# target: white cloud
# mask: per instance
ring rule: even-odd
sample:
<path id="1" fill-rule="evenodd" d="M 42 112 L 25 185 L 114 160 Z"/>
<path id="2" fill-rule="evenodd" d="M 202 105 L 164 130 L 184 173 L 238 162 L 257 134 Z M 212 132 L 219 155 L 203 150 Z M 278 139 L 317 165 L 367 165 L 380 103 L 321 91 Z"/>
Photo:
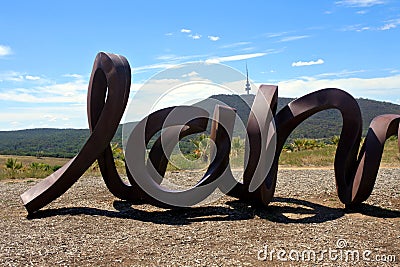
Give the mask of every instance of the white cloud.
<path id="1" fill-rule="evenodd" d="M 161 55 L 156 57 L 157 60 L 161 60 L 165 62 L 153 64 L 135 67 L 132 67 L 132 72 L 135 74 L 145 72 L 151 70 L 165 69 L 173 67 L 178 67 L 178 65 L 186 61 L 195 60 L 199 60 L 203 58 L 210 56 L 205 54 L 187 55 L 182 56 L 171 54 L 167 54 L 165 55 Z"/>
<path id="2" fill-rule="evenodd" d="M 166 36 L 172 36 L 174 34 L 170 32 L 168 33 L 163 34 Z"/>
<path id="3" fill-rule="evenodd" d="M 166 55 L 162 55 L 155 58 L 158 60 L 162 60 L 170 62 L 177 62 L 191 60 L 195 60 L 201 58 L 209 56 L 205 54 L 186 55 L 180 56 L 181 55 L 167 54 Z"/>
<path id="4" fill-rule="evenodd" d="M 191 34 L 192 32 L 192 30 L 184 28 L 183 27 L 180 31 L 181 33 L 185 33 L 189 34 L 187 36 L 195 40 L 197 40 L 201 38 L 202 37 L 201 35 L 196 33 L 197 34 Z"/>
<path id="5" fill-rule="evenodd" d="M 387 30 L 392 29 L 397 27 L 397 25 L 393 23 L 388 23 L 390 24 L 386 24 L 378 29 L 382 30 Z"/>
<path id="6" fill-rule="evenodd" d="M 191 83 L 186 83 L 181 86 L 171 88 L 166 94 L 162 94 L 152 106 L 151 111 L 159 110 L 160 109 L 177 105 L 186 105 L 195 103 L 208 97 L 212 95 L 226 93 L 230 93 L 226 91 L 222 91 L 222 88 L 219 86 L 207 81 L 203 82 L 196 81 Z"/>
<path id="7" fill-rule="evenodd" d="M 208 63 L 217 63 L 242 60 L 258 57 L 261 57 L 267 55 L 267 53 L 252 53 L 250 54 L 243 54 L 230 56 L 222 57 L 211 58 L 206 60 L 205 62 Z"/>
<path id="8" fill-rule="evenodd" d="M 208 63 L 212 64 L 213 63 L 218 63 L 225 62 L 242 60 L 259 57 L 265 56 L 267 55 L 280 53 L 284 51 L 284 49 L 269 49 L 269 50 L 262 52 L 255 53 L 241 54 L 229 56 L 221 57 L 216 57 L 207 59 L 205 62 Z"/>
<path id="9" fill-rule="evenodd" d="M 234 43 L 221 46 L 221 48 L 233 48 L 246 45 L 251 44 L 251 42 L 238 42 Z"/>
<path id="10" fill-rule="evenodd" d="M 50 122 L 55 122 L 57 119 L 57 117 L 53 115 L 49 114 L 46 114 L 42 117 L 45 119 Z"/>
<path id="11" fill-rule="evenodd" d="M 392 75 L 394 76 L 367 78 L 354 78 L 320 79 L 317 77 L 305 77 L 279 82 L 278 84 L 281 96 L 286 97 L 299 97 L 314 91 L 325 88 L 339 88 L 345 90 L 355 97 L 361 97 L 373 99 L 394 102 L 394 97 L 398 97 L 400 93 L 400 75 Z"/>
<path id="12" fill-rule="evenodd" d="M 200 74 L 195 71 L 192 71 L 192 72 L 182 75 L 183 78 L 190 77 L 194 77 L 199 75 Z"/>
<path id="13" fill-rule="evenodd" d="M 208 39 L 212 41 L 217 41 L 221 38 L 218 36 L 208 36 Z"/>
<path id="14" fill-rule="evenodd" d="M 355 74 L 367 72 L 364 70 L 357 70 L 351 71 L 347 70 L 343 70 L 338 72 L 322 73 L 315 76 L 320 77 L 347 77 L 351 76 Z"/>
<path id="15" fill-rule="evenodd" d="M 38 76 L 26 75 L 25 78 L 26 80 L 35 81 L 42 79 Z"/>
<path id="16" fill-rule="evenodd" d="M 385 1 L 381 0 L 341 0 L 343 1 L 339 1 L 335 2 L 335 4 L 349 7 L 370 7 L 376 5 L 385 4 Z"/>
<path id="17" fill-rule="evenodd" d="M 174 66 L 174 64 L 171 64 L 162 63 L 158 64 L 153 64 L 136 67 L 133 67 L 132 70 L 133 73 L 143 72 L 144 71 L 158 69 L 162 69 L 169 68 Z"/>
<path id="18" fill-rule="evenodd" d="M 194 40 L 197 40 L 201 38 L 202 36 L 198 34 L 193 34 L 195 35 L 190 34 L 189 37 L 190 37 Z"/>
<path id="19" fill-rule="evenodd" d="M 88 128 L 86 116 L 86 105 L 82 104 L 83 105 L 62 105 L 56 107 L 52 106 L 40 105 L 40 107 L 12 107 L 3 112 L 0 118 L 0 124 L 3 130 L 12 130 L 34 128 L 50 127 L 55 128 Z"/>
<path id="20" fill-rule="evenodd" d="M 246 47 L 241 49 L 240 50 L 240 51 L 247 52 L 257 49 L 254 47 Z"/>
<path id="21" fill-rule="evenodd" d="M 156 57 L 157 60 L 172 60 L 177 57 L 176 55 L 172 54 L 164 54 L 166 55 L 161 55 Z"/>
<path id="22" fill-rule="evenodd" d="M 354 24 L 356 25 L 351 25 L 345 26 L 345 27 L 340 30 L 342 31 L 356 31 L 358 32 L 363 31 L 363 26 L 360 24 Z M 364 29 L 368 29 L 367 28 L 369 29 L 369 27 L 364 27 Z"/>
<path id="23" fill-rule="evenodd" d="M 49 85 L 37 87 L 37 92 L 40 93 L 46 93 L 55 95 L 68 96 L 72 96 L 83 93 L 86 93 L 87 89 L 87 81 L 81 80 L 77 80 L 75 81 L 69 82 Z"/>
<path id="24" fill-rule="evenodd" d="M 232 82 L 226 82 L 221 84 L 217 84 L 194 71 L 191 71 L 182 75 L 184 79 L 180 78 L 176 79 L 154 79 L 150 80 L 144 84 L 140 91 L 135 94 L 128 103 L 128 107 L 123 120 L 125 122 L 139 120 L 151 112 L 162 108 L 179 105 L 189 105 L 200 101 L 212 95 L 219 94 L 243 93 L 244 76 L 240 76 L 242 79 L 234 87 Z"/>
<path id="25" fill-rule="evenodd" d="M 63 77 L 74 78 L 78 79 L 82 79 L 84 77 L 82 75 L 78 74 L 64 74 Z"/>
<path id="26" fill-rule="evenodd" d="M 288 34 L 288 32 L 277 32 L 273 33 L 270 33 L 266 34 L 266 37 L 269 38 L 273 38 L 280 37 L 286 34 Z"/>
<path id="27" fill-rule="evenodd" d="M 11 49 L 9 46 L 0 45 L 0 57 L 2 56 L 6 56 L 12 54 L 12 50 Z"/>
<path id="28" fill-rule="evenodd" d="M 16 82 L 20 82 L 24 80 L 23 74 L 22 74 L 18 72 L 12 71 L 9 71 L 5 72 L 1 72 L 0 75 L 0 82 L 7 81 Z"/>
<path id="29" fill-rule="evenodd" d="M 0 82 L 18 82 L 20 83 L 28 81 L 36 81 L 40 80 L 43 83 L 49 82 L 48 80 L 44 79 L 39 76 L 35 76 L 23 73 L 12 71 L 8 71 L 4 72 L 0 72 Z"/>
<path id="30" fill-rule="evenodd" d="M 323 64 L 325 60 L 319 59 L 315 61 L 310 61 L 306 62 L 302 61 L 293 62 L 292 64 L 292 68 L 293 67 L 307 66 Z"/>
<path id="31" fill-rule="evenodd" d="M 276 73 L 276 70 L 270 69 L 272 70 L 266 71 L 262 71 L 259 73 L 264 74 Z"/>
<path id="32" fill-rule="evenodd" d="M 374 30 L 379 30 L 379 28 L 375 28 L 370 26 L 364 26 L 361 24 L 354 24 L 356 25 L 351 25 L 347 26 L 341 30 L 344 31 L 353 31 L 360 32 Z"/>
<path id="33" fill-rule="evenodd" d="M 400 25 L 400 19 L 392 19 L 394 20 L 390 20 L 386 22 L 386 24 L 378 28 L 378 30 L 388 30 L 396 28 Z"/>
<path id="34" fill-rule="evenodd" d="M 307 35 L 301 35 L 299 36 L 292 36 L 284 37 L 279 40 L 279 42 L 288 42 L 302 39 L 306 38 L 308 38 L 311 36 Z"/>
<path id="35" fill-rule="evenodd" d="M 74 127 L 83 128 L 87 128 L 85 104 L 87 100 L 87 81 L 78 75 L 62 75 L 65 77 L 70 77 L 69 81 L 62 83 L 57 83 L 54 81 L 44 79 L 37 76 L 22 74 L 15 72 L 10 72 L 6 73 L 0 73 L 1 78 L 5 78 L 11 82 L 0 87 L 0 100 L 7 103 L 7 109 L 3 111 L 0 117 L 0 124 L 3 130 L 9 130 L 44 127 L 69 128 Z M 16 84 L 12 82 L 17 79 L 19 87 L 11 87 Z M 39 78 L 41 84 L 31 83 Z M 132 93 L 136 85 L 132 84 Z M 25 88 L 24 80 L 27 83 Z M 17 103 L 24 103 L 23 105 Z"/>
<path id="36" fill-rule="evenodd" d="M 372 28 L 367 26 L 363 27 L 359 29 L 355 30 L 358 32 L 367 31 L 368 30 L 372 30 Z"/>
<path id="37" fill-rule="evenodd" d="M 0 93 L 0 99 L 8 101 L 27 103 L 84 103 L 86 100 L 86 94 L 66 95 L 62 96 L 48 95 L 50 96 L 43 95 L 24 93 L 10 92 L 6 92 L 4 93 Z"/>
<path id="38" fill-rule="evenodd" d="M 361 24 L 349 25 L 342 29 L 342 31 L 354 31 L 358 32 L 367 31 L 384 31 L 396 28 L 400 25 L 400 19 L 392 19 L 394 20 L 390 20 L 386 21 L 384 25 L 379 27 L 373 26 L 365 26 Z"/>
<path id="39" fill-rule="evenodd" d="M 14 88 L 2 91 L 0 89 L 0 99 L 3 100 L 15 102 L 34 103 L 86 103 L 87 82 L 83 80 L 76 80 L 71 82 L 51 84 L 39 86 L 35 86 L 30 88 Z M 32 76 L 31 80 L 35 80 L 36 76 Z"/>

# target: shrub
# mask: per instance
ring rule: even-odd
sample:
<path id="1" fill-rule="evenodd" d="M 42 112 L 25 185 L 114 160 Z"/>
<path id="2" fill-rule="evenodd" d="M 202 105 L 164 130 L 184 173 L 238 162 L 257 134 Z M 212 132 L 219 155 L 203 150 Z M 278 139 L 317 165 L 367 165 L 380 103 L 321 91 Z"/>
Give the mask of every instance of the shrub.
<path id="1" fill-rule="evenodd" d="M 292 151 L 296 151 L 311 150 L 316 148 L 320 148 L 325 146 L 325 143 L 315 139 L 307 139 L 304 138 L 300 139 L 296 139 L 289 145 L 290 149 L 288 150 Z"/>
<path id="2" fill-rule="evenodd" d="M 16 177 L 16 173 L 20 171 L 21 170 L 23 166 L 22 163 L 17 161 L 17 159 L 9 158 L 6 161 L 5 166 L 9 175 L 10 178 L 14 178 Z"/>

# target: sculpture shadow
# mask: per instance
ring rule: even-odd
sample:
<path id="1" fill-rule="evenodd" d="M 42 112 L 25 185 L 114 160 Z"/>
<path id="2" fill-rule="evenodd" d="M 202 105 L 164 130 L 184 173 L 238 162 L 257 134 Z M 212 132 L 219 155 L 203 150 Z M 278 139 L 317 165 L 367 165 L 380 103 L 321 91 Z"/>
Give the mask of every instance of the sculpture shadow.
<path id="1" fill-rule="evenodd" d="M 400 211 L 388 209 L 363 203 L 352 207 L 334 208 L 311 202 L 292 198 L 287 198 L 275 197 L 268 207 L 258 208 L 255 211 L 257 216 L 264 219 L 274 222 L 289 224 L 290 223 L 321 223 L 337 219 L 349 213 L 359 213 L 367 216 L 379 218 L 400 218 Z M 241 205 L 235 201 L 230 204 L 233 205 Z"/>
<path id="2" fill-rule="evenodd" d="M 352 207 L 347 207 L 345 210 L 346 213 L 360 213 L 360 214 L 372 217 L 381 218 L 400 218 L 400 210 L 395 210 L 379 207 L 364 203 L 362 203 Z"/>
<path id="3" fill-rule="evenodd" d="M 303 200 L 291 198 L 284 198 L 276 197 L 268 207 L 253 206 L 251 203 L 238 200 L 225 202 L 229 207 L 214 206 L 192 207 L 188 208 L 170 209 L 151 211 L 135 208 L 136 203 L 118 200 L 114 201 L 113 205 L 116 211 L 104 210 L 96 208 L 84 207 L 79 207 L 65 208 L 41 210 L 33 214 L 28 215 L 27 219 L 39 219 L 49 217 L 69 215 L 75 216 L 78 215 L 101 216 L 113 218 L 129 219 L 168 225 L 188 225 L 195 222 L 212 221 L 233 221 L 248 220 L 257 217 L 273 222 L 288 224 L 301 223 L 305 224 L 310 223 L 321 223 L 337 219 L 343 216 L 347 213 L 360 213 L 367 216 L 383 218 L 400 218 L 400 211 L 387 209 L 366 204 L 362 204 L 356 207 L 348 208 L 333 208 Z"/>

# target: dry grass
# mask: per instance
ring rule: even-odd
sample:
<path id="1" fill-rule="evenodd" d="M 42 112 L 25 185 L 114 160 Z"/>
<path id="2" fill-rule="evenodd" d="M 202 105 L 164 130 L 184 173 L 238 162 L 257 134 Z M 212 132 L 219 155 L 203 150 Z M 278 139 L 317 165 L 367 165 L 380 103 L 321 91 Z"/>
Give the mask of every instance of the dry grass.
<path id="1" fill-rule="evenodd" d="M 294 152 L 282 151 L 279 162 L 281 168 L 333 168 L 336 146 L 332 145 L 326 145 L 325 147 L 299 151 Z M 58 158 L 44 157 L 40 158 L 29 156 L 20 156 L 0 155 L 0 180 L 9 177 L 5 168 L 5 163 L 8 158 L 14 158 L 23 164 L 24 168 L 18 173 L 16 178 L 31 178 L 31 173 L 28 167 L 33 162 L 49 164 L 51 166 L 59 165 L 62 166 L 70 159 L 62 158 Z M 400 155 L 397 142 L 397 139 L 390 139 L 386 142 L 383 155 L 382 156 L 381 167 L 400 168 Z M 190 160 L 180 161 L 175 159 L 174 166 L 171 163 L 168 167 L 168 170 L 175 170 L 179 169 L 186 170 L 192 170 L 195 168 L 206 167 L 206 162 L 202 165 L 197 162 L 190 163 Z M 244 151 L 242 151 L 237 155 L 231 158 L 231 168 L 243 168 Z M 96 176 L 101 175 L 95 163 L 86 173 L 85 176 Z M 118 170 L 123 175 L 125 174 L 125 170 L 124 166 L 118 166 Z M 45 177 L 47 173 L 43 173 L 43 175 L 38 177 Z"/>
<path id="2" fill-rule="evenodd" d="M 336 146 L 332 145 L 326 145 L 325 147 L 308 150 L 298 151 L 294 152 L 282 151 L 279 163 L 281 167 L 333 167 L 334 159 L 336 150 Z M 384 153 L 382 154 L 381 166 L 384 167 L 400 168 L 400 155 L 397 140 L 391 139 L 385 143 Z"/>
<path id="3" fill-rule="evenodd" d="M 70 159 L 64 158 L 63 158 L 43 157 L 39 158 L 31 156 L 27 156 L 7 155 L 0 155 L 0 166 L 4 166 L 7 159 L 10 158 L 14 158 L 18 160 L 20 162 L 22 162 L 23 166 L 27 166 L 31 164 L 32 162 L 45 163 L 53 166 L 54 165 L 64 165 Z"/>

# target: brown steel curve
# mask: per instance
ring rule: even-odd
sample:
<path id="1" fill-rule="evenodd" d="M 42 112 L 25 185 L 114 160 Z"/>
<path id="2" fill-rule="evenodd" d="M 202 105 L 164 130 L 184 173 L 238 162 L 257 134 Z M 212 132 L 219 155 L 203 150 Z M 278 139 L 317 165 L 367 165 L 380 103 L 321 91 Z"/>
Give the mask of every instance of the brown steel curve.
<path id="1" fill-rule="evenodd" d="M 130 80 L 131 76 L 129 62 L 123 57 L 118 55 L 105 53 L 99 53 L 96 57 L 90 79 L 88 91 L 88 109 L 89 123 L 92 133 L 78 154 L 60 169 L 25 192 L 20 196 L 28 212 L 31 213 L 40 209 L 67 191 L 84 173 L 109 144 L 112 139 L 122 117 L 128 99 L 130 87 Z M 104 101 L 108 87 L 108 92 L 106 101 Z"/>
<path id="2" fill-rule="evenodd" d="M 326 89 L 317 91 L 297 99 L 290 103 L 278 113 L 275 119 L 277 126 L 278 140 L 277 153 L 280 153 L 282 147 L 289 134 L 305 119 L 322 110 L 333 108 L 337 109 L 341 112 L 343 123 L 340 139 L 335 156 L 334 164 L 336 184 L 339 199 L 346 205 L 351 205 L 360 203 L 369 197 L 373 188 L 378 170 L 385 141 L 387 138 L 398 133 L 400 115 L 387 115 L 376 117 L 372 122 L 360 153 L 358 156 L 362 126 L 361 112 L 357 103 L 351 95 L 339 89 Z M 276 153 L 274 167 L 271 171 L 266 183 L 274 184 L 272 187 L 264 187 L 260 195 L 263 196 L 270 195 L 270 188 L 273 188 L 276 182 L 276 178 L 277 162 L 280 156 Z M 362 158 L 366 158 L 365 162 Z"/>
<path id="3" fill-rule="evenodd" d="M 215 157 L 211 162 L 206 172 L 199 182 L 192 188 L 182 191 L 176 191 L 163 188 L 159 185 L 165 172 L 167 159 L 174 147 L 181 138 L 193 132 L 186 129 L 172 128 L 171 131 L 164 131 L 154 145 L 150 154 L 152 155 L 146 164 L 144 158 L 145 149 L 151 137 L 163 128 L 180 125 L 185 125 L 192 117 L 198 119 L 202 116 L 208 120 L 208 116 L 193 113 L 194 111 L 201 110 L 206 113 L 206 111 L 198 107 L 189 106 L 180 106 L 163 109 L 151 114 L 136 125 L 129 138 L 126 145 L 126 156 L 129 173 L 128 177 L 131 184 L 143 199 L 152 204 L 157 206 L 170 208 L 186 206 L 193 206 L 203 200 L 217 188 L 219 181 L 217 181 L 226 169 L 229 163 L 229 156 L 231 141 L 235 118 L 235 111 L 231 108 L 217 105 L 212 119 L 211 132 L 210 138 L 216 145 Z M 189 199 L 191 194 L 197 198 L 190 199 L 188 203 L 183 205 L 180 198 Z M 168 142 L 167 147 L 161 145 L 161 138 L 165 138 Z M 173 120 L 169 121 L 166 119 L 174 111 Z M 152 116 L 156 116 L 159 121 L 155 123 Z M 179 138 L 171 142 L 175 136 L 180 134 Z M 162 196 L 165 201 L 162 201 L 155 196 Z"/>
<path id="4" fill-rule="evenodd" d="M 121 199 L 131 201 L 143 200 L 145 196 L 138 186 L 132 185 L 123 181 L 119 175 L 116 168 L 112 152 L 109 145 L 106 149 L 98 158 L 99 167 L 107 187 L 113 195 Z M 208 114 L 205 110 L 193 107 L 186 107 L 186 110 L 190 109 L 193 115 L 199 117 L 191 120 L 185 124 L 185 132 L 184 130 L 180 138 L 192 134 L 205 131 L 207 126 L 208 120 L 207 118 Z M 166 116 L 170 113 L 173 108 L 167 108 L 169 109 L 160 110 L 153 113 L 144 119 L 151 121 L 146 129 L 148 142 L 152 136 L 147 134 L 159 131 Z M 167 167 L 168 161 L 161 157 L 163 150 L 158 153 L 150 153 L 149 160 L 160 169 L 164 166 Z M 126 171 L 129 182 L 133 182 L 133 178 L 127 164 L 126 166 Z M 153 179 L 157 182 L 157 176 L 153 175 Z M 150 173 L 151 169 L 148 170 Z"/>
<path id="5" fill-rule="evenodd" d="M 336 184 L 339 199 L 346 205 L 358 204 L 367 199 L 371 193 L 374 185 L 386 139 L 393 135 L 398 135 L 400 115 L 389 114 L 376 117 L 372 122 L 359 156 L 358 153 L 361 136 L 362 126 L 361 112 L 355 99 L 343 90 L 333 88 L 329 88 L 314 92 L 293 101 L 280 110 L 275 117 L 275 121 L 277 132 L 277 145 L 272 166 L 262 185 L 255 192 L 249 192 L 248 188 L 249 182 L 246 182 L 249 177 L 244 177 L 244 184 L 240 184 L 228 194 L 265 205 L 272 200 L 276 184 L 279 157 L 288 136 L 300 123 L 318 112 L 329 109 L 338 109 L 342 115 L 343 123 L 340 139 L 336 152 L 334 164 Z M 263 111 L 255 105 L 275 106 L 274 98 L 270 97 L 271 103 L 254 103 L 252 109 L 252 113 L 261 112 L 266 112 L 266 107 Z M 262 147 L 267 146 L 266 142 L 260 145 L 256 141 L 255 143 Z M 275 95 L 275 88 L 268 94 Z M 248 143 L 252 143 L 250 134 Z M 253 161 L 253 165 L 259 163 Z M 269 98 L 261 98 L 266 100 Z"/>
<path id="6" fill-rule="evenodd" d="M 243 183 L 238 182 L 234 188 L 227 192 L 221 189 L 224 192 L 231 196 L 246 200 L 254 200 L 254 192 L 250 192 L 250 184 L 254 178 L 264 181 L 272 164 L 268 165 L 268 161 L 273 162 L 274 152 L 266 149 L 267 147 L 275 149 L 275 143 L 271 147 L 267 146 L 269 126 L 273 121 L 277 108 L 278 92 L 278 87 L 271 85 L 261 85 L 256 95 L 251 108 L 246 129 L 247 135 L 247 140 L 245 148 L 245 166 L 243 176 Z M 228 175 L 233 179 L 234 179 L 231 171 Z"/>
<path id="7" fill-rule="evenodd" d="M 88 117 L 91 134 L 87 141 L 79 153 L 60 169 L 21 195 L 22 200 L 29 213 L 37 211 L 67 191 L 83 174 L 91 165 L 97 159 L 104 180 L 110 192 L 119 198 L 132 201 L 142 199 L 146 196 L 141 188 L 136 185 L 128 168 L 127 172 L 129 180 L 133 182 L 133 186 L 123 181 L 117 172 L 111 150 L 110 143 L 116 131 L 126 106 L 128 99 L 130 87 L 130 65 L 124 57 L 106 53 L 99 53 L 95 60 L 88 90 Z M 162 129 L 164 121 L 171 111 L 178 111 L 190 116 L 184 124 L 184 130 L 179 138 L 195 133 L 205 131 L 208 123 L 208 112 L 198 107 L 173 107 L 151 113 L 147 118 L 151 123 L 147 123 L 144 130 L 146 143 L 158 131 Z M 215 135 L 215 141 L 220 147 L 215 163 L 210 166 L 207 177 L 200 182 L 205 184 L 211 180 L 218 178 L 218 172 L 214 169 L 223 169 L 227 167 L 220 167 L 221 163 L 227 165 L 230 146 L 230 137 L 233 129 L 232 118 L 233 110 L 229 108 L 219 107 L 214 117 L 214 123 L 212 128 Z M 156 161 L 161 157 L 154 153 L 149 156 L 152 163 L 162 164 Z M 223 120 L 225 125 L 230 125 L 230 129 L 226 132 L 223 127 L 218 127 Z M 226 115 L 220 116 L 219 111 Z M 146 197 L 150 202 L 152 198 Z"/>
<path id="8" fill-rule="evenodd" d="M 366 200 L 372 192 L 376 179 L 381 160 L 385 142 L 389 137 L 395 135 L 399 136 L 400 128 L 400 115 L 392 114 L 385 114 L 374 118 L 370 125 L 363 145 L 360 152 L 359 163 L 353 183 L 352 198 L 350 203 L 344 203 L 351 205 L 358 204 Z M 400 142 L 399 147 L 400 149 Z"/>
<path id="9" fill-rule="evenodd" d="M 274 165 L 266 181 L 266 186 L 262 187 L 260 191 L 260 195 L 263 202 L 271 196 L 275 187 L 279 155 L 287 138 L 294 129 L 302 122 L 309 117 L 323 110 L 332 109 L 336 109 L 340 111 L 343 123 L 338 146 L 336 152 L 334 161 L 336 185 L 340 200 L 344 203 L 348 202 L 351 197 L 352 183 L 354 176 L 357 160 L 358 149 L 360 144 L 362 129 L 362 122 L 361 113 L 358 104 L 354 98 L 346 92 L 339 89 L 330 88 L 321 90 L 311 93 L 293 101 L 286 106 L 276 115 L 275 120 L 277 127 L 277 131 L 278 139 Z"/>
<path id="10" fill-rule="evenodd" d="M 95 59 L 88 90 L 88 117 L 91 134 L 79 153 L 65 165 L 21 195 L 22 201 L 29 213 L 39 210 L 67 191 L 97 159 L 104 180 L 110 192 L 119 198 L 132 201 L 140 199 L 158 206 L 172 208 L 197 204 L 218 187 L 222 192 L 238 198 L 266 205 L 273 199 L 276 183 L 279 157 L 286 139 L 297 126 L 312 115 L 327 109 L 336 109 L 340 111 L 343 123 L 334 163 L 336 185 L 339 198 L 345 205 L 354 205 L 365 201 L 373 190 L 383 151 L 385 140 L 393 135 L 399 135 L 400 115 L 388 114 L 376 117 L 371 123 L 364 143 L 359 153 L 362 125 L 362 121 L 360 109 L 355 99 L 343 90 L 332 88 L 316 91 L 293 101 L 276 113 L 278 93 L 278 86 L 264 85 L 260 87 L 253 103 L 247 125 L 247 141 L 245 151 L 246 160 L 242 184 L 236 181 L 231 172 L 229 164 L 229 156 L 235 118 L 235 109 L 217 105 L 212 118 L 211 137 L 216 147 L 211 153 L 213 158 L 203 178 L 191 189 L 180 191 L 166 190 L 160 186 L 173 148 L 183 137 L 206 130 L 209 119 L 207 111 L 198 107 L 188 106 L 171 107 L 154 112 L 142 120 L 133 130 L 128 139 L 126 153 L 126 167 L 129 183 L 123 181 L 116 170 L 110 145 L 126 107 L 130 90 L 131 76 L 129 64 L 123 56 L 100 52 Z M 161 135 L 151 149 L 146 164 L 145 157 L 146 147 L 150 139 L 162 129 Z M 180 198 L 185 199 L 186 203 L 182 205 Z M 193 194 L 197 198 L 189 198 Z"/>

